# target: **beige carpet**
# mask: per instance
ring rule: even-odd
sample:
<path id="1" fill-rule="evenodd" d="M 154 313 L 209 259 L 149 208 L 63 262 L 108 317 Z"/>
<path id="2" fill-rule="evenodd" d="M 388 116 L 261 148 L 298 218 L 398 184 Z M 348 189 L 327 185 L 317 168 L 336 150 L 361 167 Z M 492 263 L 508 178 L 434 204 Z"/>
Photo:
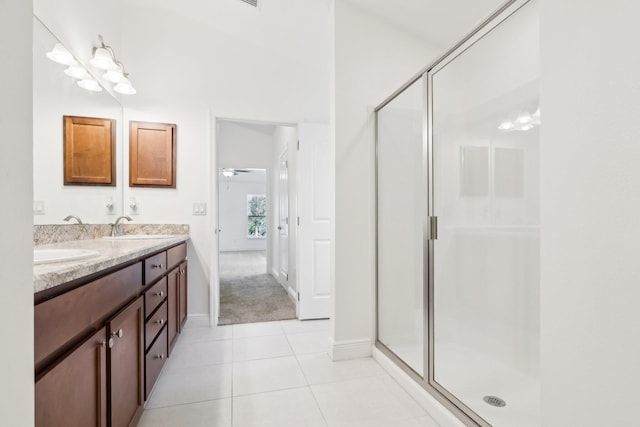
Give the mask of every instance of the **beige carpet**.
<path id="1" fill-rule="evenodd" d="M 266 257 L 264 252 L 221 252 L 220 257 L 220 315 L 218 325 L 224 325 L 292 319 L 296 318 L 295 305 L 291 300 L 282 286 L 271 275 L 266 273 Z"/>

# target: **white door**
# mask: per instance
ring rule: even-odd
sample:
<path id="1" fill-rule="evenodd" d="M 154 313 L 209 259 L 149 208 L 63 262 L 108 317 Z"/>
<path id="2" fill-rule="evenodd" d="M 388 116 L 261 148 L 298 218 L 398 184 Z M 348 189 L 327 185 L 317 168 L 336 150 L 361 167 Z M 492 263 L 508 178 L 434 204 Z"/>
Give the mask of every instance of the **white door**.
<path id="1" fill-rule="evenodd" d="M 289 183 L 288 172 L 287 151 L 285 150 L 280 157 L 279 162 L 280 166 L 279 171 L 278 192 L 279 208 L 278 236 L 279 242 L 279 265 L 278 278 L 279 282 L 286 290 L 288 289 L 289 259 L 289 206 Z"/>
<path id="2" fill-rule="evenodd" d="M 299 303 L 299 319 L 329 318 L 330 313 L 331 224 L 332 218 L 332 181 L 330 177 L 330 139 L 329 126 L 325 124 L 310 124 L 300 123 L 299 128 L 298 174 L 299 178 L 298 204 L 299 208 L 298 251 L 299 256 L 298 281 Z"/>

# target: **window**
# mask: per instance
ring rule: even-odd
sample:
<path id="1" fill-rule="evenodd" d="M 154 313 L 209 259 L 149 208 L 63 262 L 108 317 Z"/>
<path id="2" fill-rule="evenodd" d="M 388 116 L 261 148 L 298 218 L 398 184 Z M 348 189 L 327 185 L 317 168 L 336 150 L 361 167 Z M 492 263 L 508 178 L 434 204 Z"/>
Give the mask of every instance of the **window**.
<path id="1" fill-rule="evenodd" d="M 248 237 L 255 238 L 264 238 L 266 235 L 266 195 L 247 195 Z"/>

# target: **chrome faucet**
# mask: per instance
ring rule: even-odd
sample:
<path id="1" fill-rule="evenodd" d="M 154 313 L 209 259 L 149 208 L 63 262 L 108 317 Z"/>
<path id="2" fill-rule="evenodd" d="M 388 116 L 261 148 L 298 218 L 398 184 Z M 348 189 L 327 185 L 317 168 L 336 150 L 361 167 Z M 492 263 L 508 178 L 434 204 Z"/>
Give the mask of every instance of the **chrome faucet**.
<path id="1" fill-rule="evenodd" d="M 77 216 L 73 215 L 68 215 L 68 216 L 63 219 L 63 220 L 67 222 L 71 220 L 71 219 L 75 219 L 76 220 L 78 224 L 83 224 L 82 220 Z"/>
<path id="2" fill-rule="evenodd" d="M 133 221 L 131 217 L 127 216 L 119 216 L 115 221 L 113 225 L 112 223 L 112 228 L 111 237 L 115 237 L 115 236 L 119 235 L 119 224 L 121 220 L 125 219 L 128 221 Z"/>

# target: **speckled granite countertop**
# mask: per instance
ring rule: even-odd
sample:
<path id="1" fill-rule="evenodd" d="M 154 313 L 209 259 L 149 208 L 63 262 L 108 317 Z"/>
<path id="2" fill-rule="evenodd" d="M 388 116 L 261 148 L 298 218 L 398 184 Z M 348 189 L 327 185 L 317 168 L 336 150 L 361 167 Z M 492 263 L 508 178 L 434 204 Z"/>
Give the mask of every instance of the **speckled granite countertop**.
<path id="1" fill-rule="evenodd" d="M 98 251 L 101 255 L 83 260 L 34 265 L 34 293 L 42 291 L 123 263 L 183 242 L 189 239 L 188 233 L 169 238 L 142 240 L 109 240 L 100 238 L 89 240 L 80 240 L 37 246 L 38 249 L 56 248 L 67 249 L 88 249 Z"/>

